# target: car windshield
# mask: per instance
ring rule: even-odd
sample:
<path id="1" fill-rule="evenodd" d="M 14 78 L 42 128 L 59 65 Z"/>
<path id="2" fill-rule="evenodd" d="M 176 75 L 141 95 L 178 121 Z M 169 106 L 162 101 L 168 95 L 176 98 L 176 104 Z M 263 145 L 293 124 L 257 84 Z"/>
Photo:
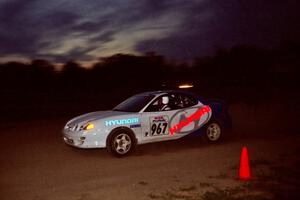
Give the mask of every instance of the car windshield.
<path id="1" fill-rule="evenodd" d="M 135 95 L 124 101 L 118 105 L 112 110 L 117 111 L 134 112 L 138 112 L 148 104 L 154 97 L 154 95 Z"/>

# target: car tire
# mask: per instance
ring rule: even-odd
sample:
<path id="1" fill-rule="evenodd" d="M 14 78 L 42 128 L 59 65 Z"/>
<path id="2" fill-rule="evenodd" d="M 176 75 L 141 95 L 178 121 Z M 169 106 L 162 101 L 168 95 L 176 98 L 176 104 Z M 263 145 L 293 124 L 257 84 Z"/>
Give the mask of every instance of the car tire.
<path id="1" fill-rule="evenodd" d="M 223 127 L 220 123 L 214 120 L 210 121 L 204 126 L 204 132 L 202 137 L 205 142 L 214 143 L 220 141 L 223 136 L 223 131 L 224 133 Z"/>
<path id="2" fill-rule="evenodd" d="M 113 156 L 118 157 L 123 157 L 128 155 L 135 150 L 136 144 L 136 140 L 134 135 L 131 130 L 128 130 L 124 128 L 119 128 L 111 133 L 108 138 L 107 141 L 107 149 Z"/>

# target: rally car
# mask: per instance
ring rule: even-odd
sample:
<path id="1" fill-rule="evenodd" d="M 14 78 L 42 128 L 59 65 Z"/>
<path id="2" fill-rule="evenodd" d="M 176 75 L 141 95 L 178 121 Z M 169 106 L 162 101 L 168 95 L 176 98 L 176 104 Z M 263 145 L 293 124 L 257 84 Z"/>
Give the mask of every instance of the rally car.
<path id="1" fill-rule="evenodd" d="M 158 91 L 141 93 L 133 96 L 116 106 L 114 109 L 106 111 L 99 111 L 86 114 L 77 117 L 67 122 L 63 130 L 63 138 L 66 144 L 80 148 L 105 148 L 115 156 L 120 157 L 127 155 L 135 149 L 136 145 L 161 141 L 178 139 L 192 133 L 196 132 L 203 135 L 203 138 L 210 142 L 218 142 L 222 136 L 225 128 L 231 127 L 231 121 L 226 106 L 223 102 L 207 100 L 189 92 L 179 91 L 171 90 L 173 91 Z"/>

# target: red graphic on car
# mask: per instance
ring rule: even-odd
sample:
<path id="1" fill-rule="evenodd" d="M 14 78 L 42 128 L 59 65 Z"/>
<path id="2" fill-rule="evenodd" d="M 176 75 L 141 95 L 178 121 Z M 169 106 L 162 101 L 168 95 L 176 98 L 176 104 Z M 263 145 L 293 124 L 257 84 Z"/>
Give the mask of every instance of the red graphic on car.
<path id="1" fill-rule="evenodd" d="M 203 106 L 194 113 L 188 117 L 181 121 L 177 124 L 169 128 L 169 131 L 171 135 L 174 135 L 174 133 L 179 131 L 184 127 L 188 125 L 192 122 L 198 120 L 205 114 L 210 112 L 211 110 L 212 109 L 208 106 Z"/>

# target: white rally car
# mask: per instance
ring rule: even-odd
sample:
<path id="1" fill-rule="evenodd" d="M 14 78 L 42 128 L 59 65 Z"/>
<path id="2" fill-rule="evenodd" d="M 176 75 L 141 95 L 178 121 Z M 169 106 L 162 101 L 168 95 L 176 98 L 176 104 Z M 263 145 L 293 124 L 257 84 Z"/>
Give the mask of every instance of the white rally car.
<path id="1" fill-rule="evenodd" d="M 136 145 L 161 141 L 178 139 L 199 129 L 206 124 L 205 137 L 210 141 L 216 141 L 220 139 L 222 126 L 214 120 L 210 120 L 212 115 L 212 111 L 210 107 L 204 104 L 196 97 L 192 94 L 180 91 L 158 91 L 154 92 L 148 92 L 135 95 L 126 100 L 114 108 L 114 110 L 93 112 L 79 116 L 67 122 L 63 130 L 63 138 L 66 143 L 75 147 L 82 148 L 106 148 L 114 155 L 120 157 L 126 155 L 132 151 Z"/>

